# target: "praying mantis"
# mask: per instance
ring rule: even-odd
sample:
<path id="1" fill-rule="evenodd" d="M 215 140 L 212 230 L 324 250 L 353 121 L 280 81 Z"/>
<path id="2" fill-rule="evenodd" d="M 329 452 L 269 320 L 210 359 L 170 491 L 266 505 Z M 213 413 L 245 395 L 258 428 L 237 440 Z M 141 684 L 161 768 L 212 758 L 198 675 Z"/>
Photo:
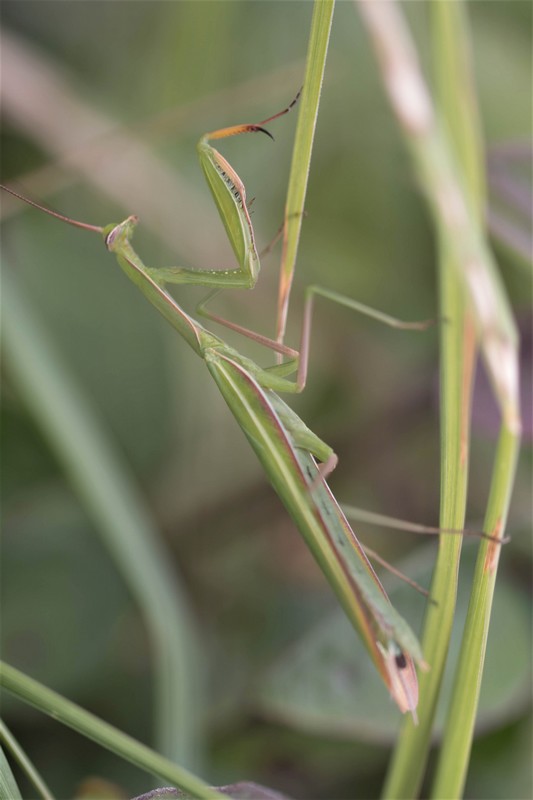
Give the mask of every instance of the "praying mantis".
<path id="1" fill-rule="evenodd" d="M 139 219 L 131 215 L 122 222 L 101 227 L 72 219 L 42 206 L 5 186 L 0 188 L 66 223 L 101 235 L 108 251 L 114 255 L 125 274 L 202 359 L 277 492 L 336 594 L 347 615 L 359 634 L 390 694 L 402 712 L 410 712 L 416 721 L 418 689 L 415 665 L 426 668 L 417 639 L 404 619 L 396 612 L 359 542 L 326 482 L 326 478 L 338 461 L 332 448 L 318 437 L 279 396 L 278 392 L 301 392 L 306 383 L 313 301 L 316 296 L 321 296 L 394 325 L 419 329 L 427 327 L 427 323 L 403 323 L 336 293 L 316 286 L 307 287 L 300 347 L 298 351 L 253 332 L 207 311 L 206 303 L 222 288 L 253 288 L 259 273 L 259 259 L 243 183 L 231 165 L 209 142 L 247 132 L 262 132 L 270 136 L 264 125 L 289 112 L 297 101 L 297 97 L 286 109 L 258 123 L 223 128 L 204 135 L 197 145 L 201 165 L 237 261 L 237 268 L 229 270 L 200 270 L 178 267 L 153 268 L 145 265 L 132 246 L 132 238 Z M 167 284 L 197 284 L 213 289 L 198 309 L 198 313 L 260 343 L 282 355 L 286 360 L 264 369 L 237 351 L 186 312 L 166 289 Z M 296 371 L 296 379 L 288 378 Z"/>

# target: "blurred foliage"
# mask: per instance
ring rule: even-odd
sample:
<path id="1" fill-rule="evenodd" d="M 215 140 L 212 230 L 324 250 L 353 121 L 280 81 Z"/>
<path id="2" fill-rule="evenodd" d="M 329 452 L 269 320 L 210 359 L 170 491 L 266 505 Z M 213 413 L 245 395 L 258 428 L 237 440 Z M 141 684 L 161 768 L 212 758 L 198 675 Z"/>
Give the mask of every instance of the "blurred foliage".
<path id="1" fill-rule="evenodd" d="M 259 676 L 334 607 L 332 596 L 203 367 L 123 276 L 97 240 L 19 206 L 4 228 L 3 253 L 86 396 L 139 478 L 173 559 L 185 578 L 204 642 L 210 675 L 209 762 L 203 775 L 218 785 L 248 778 L 301 798 L 367 798 L 379 792 L 390 742 L 356 732 L 348 742 L 267 721 L 253 702 Z M 311 14 L 309 2 L 45 2 L 3 3 L 4 30 L 20 37 L 19 44 L 49 61 L 65 91 L 144 143 L 188 203 L 174 207 L 173 243 L 141 225 L 136 244 L 149 265 L 230 266 L 231 255 L 196 161 L 195 142 L 205 130 L 267 116 L 291 100 L 301 82 Z M 5 373 L 3 384 L 3 652 L 5 659 L 148 743 L 152 731 L 150 653 L 137 611 L 57 462 Z M 315 281 L 406 319 L 428 318 L 435 314 L 434 247 L 423 203 L 383 94 L 367 42 L 351 3 L 336 8 L 312 164 L 288 339 L 297 341 L 303 286 Z M 339 454 L 340 464 L 330 483 L 340 500 L 433 525 L 438 519 L 437 334 L 397 333 L 323 303 L 317 306 L 308 387 L 293 407 Z M 61 163 L 44 124 L 26 128 L 4 100 L 3 180 L 77 218 L 102 225 L 138 211 L 137 197 L 158 203 L 158 187 L 112 135 L 95 143 L 102 168 L 120 168 L 136 186 L 129 205 L 120 207 L 76 170 Z M 476 73 L 487 144 L 531 136 L 531 6 L 523 2 L 470 3 Z M 156 783 L 28 709 L 6 700 L 3 713 L 59 797 L 72 797 L 82 779 L 94 774 L 119 784 L 133 797 Z M 528 741 L 530 697 L 501 704 L 474 747 L 467 797 L 531 796 Z M 223 151 L 246 183 L 260 248 L 268 243 L 281 223 L 294 124 L 290 116 L 271 127 L 276 141 L 250 136 L 224 142 Z M 517 614 L 526 614 L 531 555 L 529 546 L 531 451 L 526 441 L 520 464 L 501 578 Z M 217 299 L 219 313 L 270 335 L 274 328 L 278 250 L 264 260 L 260 281 L 253 293 L 230 292 Z M 497 426 L 486 413 L 488 387 L 480 380 L 475 399 L 470 516 L 475 521 L 483 512 Z M 530 329 L 531 280 L 507 249 L 499 261 L 523 330 Z M 411 538 L 379 531 L 365 538 L 391 561 L 417 546 Z M 407 10 L 424 57 L 428 47 L 424 5 L 409 4 Z M 57 113 L 53 97 L 40 97 L 42 120 Z M 505 616 L 495 614 L 491 640 L 498 642 L 506 626 Z M 269 355 L 235 339 L 236 346 L 268 364 Z M 190 309 L 202 293 L 185 288 L 178 293 Z M 496 677 L 500 693 L 509 677 L 503 664 Z M 94 146 L 86 140 L 78 145 L 78 158 Z M 71 118 L 55 120 L 68 136 Z M 354 637 L 353 654 L 366 658 Z M 376 700 L 385 710 L 390 701 L 383 695 Z M 6 69 L 3 82 L 19 79 Z M 530 422 L 529 392 L 524 413 Z"/>

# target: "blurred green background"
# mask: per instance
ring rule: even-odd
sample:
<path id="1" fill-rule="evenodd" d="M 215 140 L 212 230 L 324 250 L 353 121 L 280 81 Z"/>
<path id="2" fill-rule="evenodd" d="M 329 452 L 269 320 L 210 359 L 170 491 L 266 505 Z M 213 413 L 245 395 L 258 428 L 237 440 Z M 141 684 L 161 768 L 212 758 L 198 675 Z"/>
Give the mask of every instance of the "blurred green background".
<path id="1" fill-rule="evenodd" d="M 299 798 L 367 798 L 378 794 L 398 720 L 377 678 L 366 674 L 364 649 L 336 612 L 333 597 L 203 366 L 125 278 L 95 236 L 68 228 L 3 196 L 3 260 L 115 449 L 136 478 L 192 612 L 201 649 L 205 727 L 202 775 L 215 784 L 252 779 Z M 194 143 L 205 130 L 266 118 L 290 102 L 302 82 L 312 7 L 311 2 L 4 2 L 2 54 L 2 181 L 76 219 L 103 225 L 136 212 L 142 219 L 135 243 L 147 265 L 232 266 L 232 256 L 197 162 Z M 153 674 L 150 644 L 136 604 L 48 440 L 34 422 L 7 359 L 2 379 L 3 499 L 2 652 L 6 660 L 138 738 L 153 743 Z M 340 2 L 336 10 L 316 135 L 287 341 L 297 342 L 304 285 L 318 283 L 408 320 L 437 316 L 434 242 L 423 202 L 382 90 L 368 43 L 352 4 Z M 330 482 L 338 500 L 415 521 L 438 524 L 439 496 L 438 331 L 417 335 L 392 331 L 323 302 L 316 309 L 308 387 L 291 404 L 311 428 L 333 446 L 341 461 Z M 504 549 L 489 647 L 488 672 L 466 796 L 531 798 L 529 642 L 531 369 L 531 276 L 515 237 L 495 247 L 523 335 L 526 434 L 508 526 L 513 542 Z M 531 140 L 531 5 L 505 1 L 469 3 L 475 70 L 487 147 Z M 52 721 L 6 698 L 3 715 L 60 797 L 73 797 L 82 779 L 96 774 L 115 782 L 130 797 L 158 784 Z M 219 147 L 246 183 L 259 248 L 266 245 L 281 225 L 296 113 L 272 124 L 275 141 L 252 136 L 230 139 Z M 499 419 L 481 374 L 475 394 L 469 522 L 481 524 Z M 274 331 L 279 249 L 266 258 L 255 292 L 229 292 L 217 299 L 217 312 L 270 336 Z M 372 547 L 426 582 L 435 548 L 394 532 L 356 529 Z M 425 64 L 431 56 L 425 3 L 405 5 Z M 527 242 L 529 219 L 517 213 L 499 182 L 490 203 L 509 212 Z M 507 176 L 529 198 L 530 162 L 514 160 Z M 415 626 L 422 617 L 424 600 L 401 592 L 399 602 Z M 270 354 L 223 333 L 235 346 L 265 364 Z M 203 292 L 187 287 L 176 294 L 192 310 Z M 467 558 L 461 590 L 467 600 L 470 569 Z"/>

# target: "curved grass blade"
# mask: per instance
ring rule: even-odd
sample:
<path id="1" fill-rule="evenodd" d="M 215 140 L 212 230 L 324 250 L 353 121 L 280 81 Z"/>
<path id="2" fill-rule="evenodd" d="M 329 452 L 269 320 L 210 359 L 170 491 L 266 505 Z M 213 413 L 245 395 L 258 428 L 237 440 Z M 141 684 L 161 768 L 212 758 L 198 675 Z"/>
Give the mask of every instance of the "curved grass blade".
<path id="1" fill-rule="evenodd" d="M 0 719 L 0 740 L 5 748 L 9 750 L 21 769 L 33 785 L 36 791 L 43 800 L 54 800 L 53 796 L 48 787 L 39 773 L 36 768 L 6 725 Z M 17 796 L 12 789 L 7 793 L 0 788 L 0 798 L 4 798 L 14 800 Z M 6 778 L 4 775 L 4 769 L 0 769 L 0 773 Z M 5 757 L 2 750 L 2 757 L 5 761 Z"/>
<path id="2" fill-rule="evenodd" d="M 191 798 L 198 798 L 202 800 L 225 800 L 225 796 L 219 793 L 193 774 L 92 714 L 9 665 L 0 661 L 0 685 L 20 699 L 90 739 L 141 769 L 158 776 L 184 789 Z"/>

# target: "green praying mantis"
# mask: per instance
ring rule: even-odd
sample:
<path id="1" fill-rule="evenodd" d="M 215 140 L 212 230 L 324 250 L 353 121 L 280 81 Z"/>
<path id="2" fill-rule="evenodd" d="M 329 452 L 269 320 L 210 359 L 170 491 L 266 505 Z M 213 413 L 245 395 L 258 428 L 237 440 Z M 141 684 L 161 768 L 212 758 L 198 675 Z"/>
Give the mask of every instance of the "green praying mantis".
<path id="1" fill-rule="evenodd" d="M 69 224 L 102 235 L 108 251 L 114 254 L 125 273 L 205 363 L 223 397 L 250 443 L 270 480 L 331 585 L 346 613 L 359 634 L 389 692 L 402 712 L 410 712 L 416 721 L 418 689 L 415 664 L 426 669 L 418 640 L 404 619 L 396 612 L 366 555 L 326 482 L 326 478 L 338 461 L 332 448 L 318 437 L 276 393 L 299 393 L 306 383 L 313 301 L 316 296 L 324 297 L 393 325 L 423 330 L 429 323 L 403 323 L 343 296 L 316 286 L 307 287 L 300 346 L 298 351 L 208 312 L 205 304 L 222 288 L 252 288 L 256 283 L 260 266 L 244 185 L 232 166 L 209 142 L 246 132 L 261 132 L 272 135 L 262 126 L 289 112 L 297 98 L 284 110 L 258 123 L 228 127 L 203 135 L 198 144 L 199 160 L 237 261 L 237 268 L 229 270 L 200 270 L 177 267 L 153 268 L 145 265 L 132 246 L 132 238 L 139 219 L 133 215 L 120 223 L 101 227 L 74 220 L 31 201 L 6 186 L 1 187 L 16 197 Z M 281 355 L 285 360 L 265 369 L 240 353 L 186 312 L 166 289 L 167 285 L 181 283 L 203 285 L 213 290 L 198 308 L 198 313 L 256 341 Z"/>

